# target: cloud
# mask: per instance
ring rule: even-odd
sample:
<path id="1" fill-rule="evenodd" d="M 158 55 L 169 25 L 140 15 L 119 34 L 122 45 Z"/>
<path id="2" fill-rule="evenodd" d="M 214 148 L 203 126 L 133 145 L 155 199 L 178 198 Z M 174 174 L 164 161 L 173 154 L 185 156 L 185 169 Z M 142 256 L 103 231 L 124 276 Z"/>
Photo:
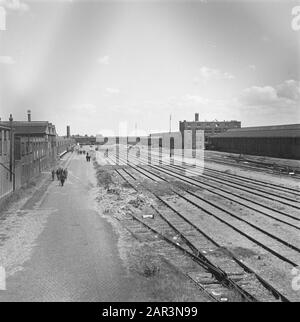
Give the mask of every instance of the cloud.
<path id="1" fill-rule="evenodd" d="M 238 96 L 238 101 L 244 105 L 249 106 L 281 106 L 299 103 L 300 99 L 300 82 L 295 80 L 287 80 L 282 83 L 274 87 L 270 86 L 258 87 L 260 86 L 254 86 L 243 90 L 239 97 Z"/>
<path id="2" fill-rule="evenodd" d="M 300 101 L 300 81 L 290 80 L 286 80 L 281 84 L 276 87 L 278 97 L 281 98 L 279 97 L 285 98 L 296 101 Z"/>
<path id="3" fill-rule="evenodd" d="M 168 108 L 172 113 L 177 113 L 185 115 L 189 111 L 196 112 L 194 111 L 199 111 L 201 115 L 209 118 L 214 117 L 214 118 L 220 115 L 224 115 L 229 112 L 233 111 L 236 105 L 235 101 L 231 98 L 225 99 L 221 99 L 209 98 L 201 96 L 197 94 L 191 93 L 186 94 L 180 97 L 170 97 L 167 101 L 163 106 Z"/>
<path id="4" fill-rule="evenodd" d="M 116 88 L 106 88 L 105 90 L 106 94 L 111 95 L 118 95 L 120 92 L 120 90 Z"/>
<path id="5" fill-rule="evenodd" d="M 265 121 L 277 119 L 284 120 L 294 120 L 299 119 L 300 89 L 300 82 L 296 80 L 286 80 L 280 84 L 273 86 L 253 86 L 245 89 L 237 96 L 226 99 L 220 99 L 206 98 L 201 96 L 196 93 L 189 93 L 180 98 L 172 98 L 170 101 L 170 105 L 176 112 L 183 111 L 200 111 L 200 114 L 207 118 L 211 117 L 226 118 L 230 117 L 235 118 L 239 117 L 250 118 L 266 118 Z"/>
<path id="6" fill-rule="evenodd" d="M 273 87 L 269 86 L 260 87 L 256 86 L 254 86 L 243 90 L 239 97 L 239 101 L 244 104 L 250 106 L 256 105 L 267 104 L 276 101 L 278 98 L 276 90 Z"/>
<path id="7" fill-rule="evenodd" d="M 0 0 L 0 5 L 8 10 L 23 12 L 30 10 L 28 4 L 23 1 L 17 0 Z"/>
<path id="8" fill-rule="evenodd" d="M 98 59 L 98 63 L 104 65 L 108 65 L 110 62 L 110 57 L 106 55 L 106 56 L 101 57 Z"/>
<path id="9" fill-rule="evenodd" d="M 10 65 L 15 64 L 15 60 L 10 56 L 0 56 L 0 64 Z"/>
<path id="10" fill-rule="evenodd" d="M 203 80 L 231 80 L 235 79 L 235 76 L 227 72 L 224 72 L 218 69 L 211 68 L 206 66 L 202 66 L 200 69 L 200 75 L 199 77 Z M 197 81 L 197 77 L 193 80 L 195 81 L 196 78 Z"/>

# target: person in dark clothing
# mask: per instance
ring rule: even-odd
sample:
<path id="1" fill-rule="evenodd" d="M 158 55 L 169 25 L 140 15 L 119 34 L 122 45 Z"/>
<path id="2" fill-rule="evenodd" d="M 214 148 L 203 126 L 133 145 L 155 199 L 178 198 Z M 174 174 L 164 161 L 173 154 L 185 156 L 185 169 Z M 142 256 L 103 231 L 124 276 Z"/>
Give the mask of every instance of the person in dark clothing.
<path id="1" fill-rule="evenodd" d="M 66 179 L 64 174 L 62 173 L 61 172 L 60 178 L 61 186 L 64 186 L 65 179 Z"/>
<path id="2" fill-rule="evenodd" d="M 67 168 L 65 168 L 62 173 L 63 173 L 63 176 L 65 177 L 65 181 L 66 180 L 68 176 L 68 172 Z"/>
<path id="3" fill-rule="evenodd" d="M 55 177 L 55 170 L 53 169 L 51 173 L 52 175 L 52 181 L 54 181 Z"/>
<path id="4" fill-rule="evenodd" d="M 60 169 L 59 167 L 56 171 L 57 180 L 60 180 Z"/>

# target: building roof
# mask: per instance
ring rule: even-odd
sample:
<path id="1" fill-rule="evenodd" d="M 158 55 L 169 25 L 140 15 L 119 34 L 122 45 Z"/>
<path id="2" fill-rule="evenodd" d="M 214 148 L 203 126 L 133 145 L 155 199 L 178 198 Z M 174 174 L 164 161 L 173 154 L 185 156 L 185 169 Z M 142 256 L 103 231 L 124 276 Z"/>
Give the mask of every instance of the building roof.
<path id="1" fill-rule="evenodd" d="M 258 127 L 248 127 L 236 129 L 230 129 L 224 133 L 218 134 L 211 136 L 211 138 L 230 138 L 247 137 L 251 138 L 251 137 L 255 138 L 276 137 L 300 137 L 300 124 L 291 124 L 287 125 L 268 126 Z"/>
<path id="2" fill-rule="evenodd" d="M 241 123 L 241 121 L 235 120 L 222 120 L 218 121 L 218 120 L 209 121 L 205 120 L 207 121 L 197 121 L 193 120 L 189 121 L 183 120 L 185 121 L 180 121 L 180 123 L 190 123 L 207 124 L 215 124 L 219 123 L 220 124 L 237 123 Z"/>
<path id="3" fill-rule="evenodd" d="M 2 124 L 1 123 L 0 121 L 0 130 L 10 130 L 10 127 L 6 126 Z"/>
<path id="4" fill-rule="evenodd" d="M 20 135 L 52 135 L 56 136 L 56 131 L 55 126 L 47 121 L 30 121 L 32 122 L 24 121 L 13 121 L 12 124 L 15 134 Z M 0 122 L 0 125 L 7 126 L 5 127 L 10 127 L 11 123 L 7 121 L 3 121 L 5 122 Z"/>

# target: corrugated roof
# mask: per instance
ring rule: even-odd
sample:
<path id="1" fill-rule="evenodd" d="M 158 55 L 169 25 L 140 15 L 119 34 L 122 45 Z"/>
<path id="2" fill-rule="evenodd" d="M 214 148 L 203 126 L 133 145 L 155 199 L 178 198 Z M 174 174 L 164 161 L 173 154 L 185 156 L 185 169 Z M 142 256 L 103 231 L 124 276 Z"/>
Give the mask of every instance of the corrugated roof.
<path id="1" fill-rule="evenodd" d="M 220 134 L 214 135 L 210 138 L 226 138 L 231 137 L 229 138 L 240 137 L 253 137 L 257 138 L 262 137 L 260 138 L 267 137 L 300 137 L 300 124 L 293 124 L 289 125 L 268 126 L 260 127 L 249 127 L 237 129 L 232 129 Z"/>

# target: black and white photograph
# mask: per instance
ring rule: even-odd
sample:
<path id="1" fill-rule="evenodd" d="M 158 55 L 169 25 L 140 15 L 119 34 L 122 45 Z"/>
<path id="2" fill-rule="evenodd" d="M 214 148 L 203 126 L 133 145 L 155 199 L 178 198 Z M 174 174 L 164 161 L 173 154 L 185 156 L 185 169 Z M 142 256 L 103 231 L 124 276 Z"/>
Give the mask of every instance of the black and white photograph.
<path id="1" fill-rule="evenodd" d="M 212 302 L 241 302 L 300 302 L 300 0 L 0 0 L 0 304 L 10 302 L 94 302 L 98 305 L 97 318 L 199 318 L 201 305 Z"/>

